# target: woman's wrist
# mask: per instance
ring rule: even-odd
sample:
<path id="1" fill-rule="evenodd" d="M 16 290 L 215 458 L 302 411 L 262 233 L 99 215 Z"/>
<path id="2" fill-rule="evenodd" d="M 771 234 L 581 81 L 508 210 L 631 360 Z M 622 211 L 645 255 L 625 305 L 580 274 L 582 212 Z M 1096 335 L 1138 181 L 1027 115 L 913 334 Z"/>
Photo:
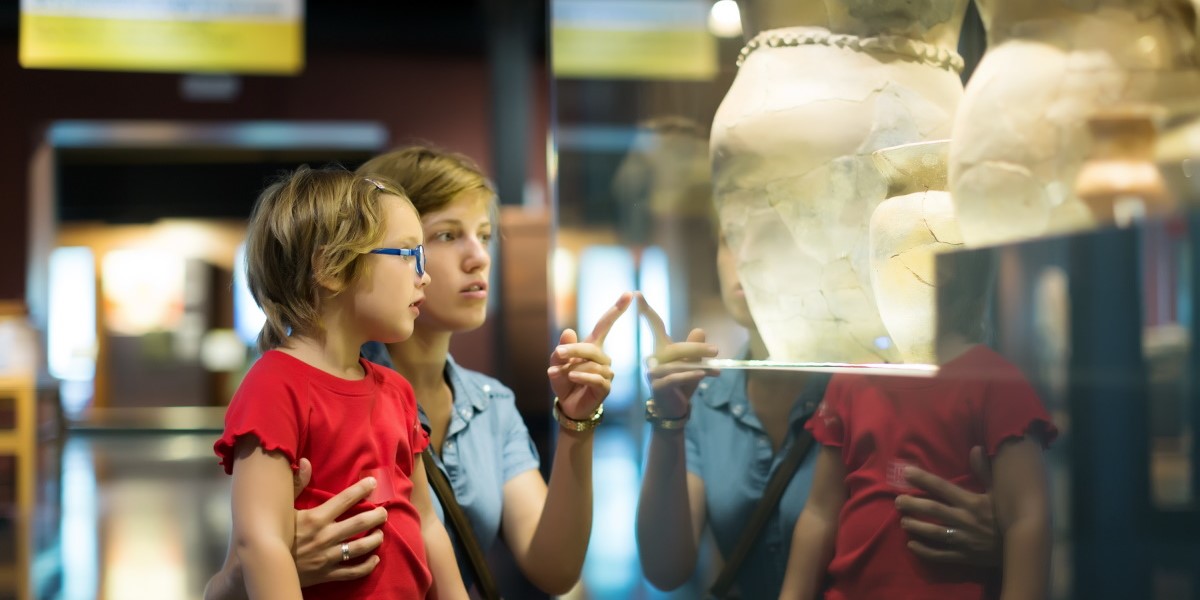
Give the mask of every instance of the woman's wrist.
<path id="1" fill-rule="evenodd" d="M 603 422 L 604 411 L 603 404 L 598 405 L 592 413 L 583 419 L 576 419 L 564 413 L 559 398 L 555 397 L 552 414 L 555 419 L 563 430 L 574 433 L 580 433 L 589 432 L 595 429 L 599 424 Z"/>
<path id="2" fill-rule="evenodd" d="M 645 407 L 646 413 L 646 419 L 656 431 L 672 432 L 673 431 L 683 431 L 690 417 L 691 407 L 690 402 L 685 413 L 679 416 L 668 416 L 663 414 L 653 398 L 647 400 Z"/>

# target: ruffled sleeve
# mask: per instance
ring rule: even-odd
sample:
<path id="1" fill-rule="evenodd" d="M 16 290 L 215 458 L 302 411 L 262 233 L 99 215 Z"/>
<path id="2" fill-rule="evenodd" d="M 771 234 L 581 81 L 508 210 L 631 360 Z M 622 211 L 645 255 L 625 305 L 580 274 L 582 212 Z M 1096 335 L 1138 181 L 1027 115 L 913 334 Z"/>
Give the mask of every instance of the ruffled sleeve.
<path id="1" fill-rule="evenodd" d="M 831 380 L 822 401 L 814 413 L 805 424 L 805 428 L 813 434 L 815 440 L 825 446 L 842 448 L 846 440 L 847 420 L 849 413 L 847 403 L 851 397 L 853 376 L 845 375 L 835 375 Z"/>
<path id="2" fill-rule="evenodd" d="M 264 451 L 281 453 L 287 458 L 293 470 L 298 468 L 297 458 L 303 424 L 303 410 L 297 391 L 280 375 L 261 360 L 250 369 L 226 411 L 224 435 L 214 444 L 214 449 L 226 474 L 232 474 L 234 464 L 236 444 L 241 437 L 255 435 Z"/>
<path id="3" fill-rule="evenodd" d="M 430 444 L 430 439 L 427 431 L 414 417 L 414 423 L 411 429 L 410 440 L 413 455 L 421 454 Z"/>
<path id="4" fill-rule="evenodd" d="M 1007 377 L 990 383 L 984 402 L 984 436 L 988 457 L 994 457 L 1003 443 L 1010 440 L 1033 436 L 1042 444 L 1044 448 L 1048 448 L 1058 435 L 1058 431 L 1049 416 L 1035 390 L 1023 377 Z"/>

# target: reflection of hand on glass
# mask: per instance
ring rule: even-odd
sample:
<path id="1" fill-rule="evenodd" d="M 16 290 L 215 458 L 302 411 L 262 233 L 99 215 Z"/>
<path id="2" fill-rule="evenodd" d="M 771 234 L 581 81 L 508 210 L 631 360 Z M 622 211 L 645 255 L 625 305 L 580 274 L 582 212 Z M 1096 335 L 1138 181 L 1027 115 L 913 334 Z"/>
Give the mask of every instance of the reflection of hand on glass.
<path id="1" fill-rule="evenodd" d="M 639 555 L 647 580 L 660 589 L 675 589 L 685 584 L 697 567 L 699 541 L 706 526 L 711 530 L 719 552 L 727 558 L 733 555 L 755 502 L 764 494 L 768 479 L 761 474 L 768 473 L 790 447 L 802 422 L 818 404 L 828 377 L 806 373 L 727 370 L 704 382 L 705 371 L 696 363 L 716 352 L 697 329 L 684 342 L 672 342 L 658 316 L 642 299 L 639 310 L 653 329 L 657 344 L 649 372 L 658 415 L 647 415 L 653 426 L 638 505 L 637 536 Z M 778 595 L 783 578 L 789 535 L 808 494 L 809 478 L 793 475 L 772 517 L 783 524 L 760 531 L 740 567 L 733 574 L 735 585 L 743 597 L 770 598 Z M 750 335 L 741 356 L 757 360 L 768 358 L 747 304 L 732 247 L 742 241 L 742 232 L 722 231 L 716 259 L 722 299 L 729 316 Z M 803 463 L 811 468 L 812 456 Z"/>
<path id="2" fill-rule="evenodd" d="M 638 313 L 644 318 L 655 336 L 655 353 L 649 362 L 650 366 L 647 375 L 652 390 L 656 413 L 659 417 L 671 421 L 686 419 L 690 413 L 691 397 L 702 379 L 717 372 L 700 368 L 681 370 L 681 363 L 693 363 L 705 358 L 715 357 L 719 351 L 715 346 L 705 343 L 705 332 L 700 329 L 693 329 L 684 342 L 672 342 L 667 332 L 666 326 L 659 315 L 639 292 L 638 297 Z"/>
<path id="3" fill-rule="evenodd" d="M 900 524 L 913 538 L 908 547 L 915 555 L 930 561 L 968 564 L 997 567 L 1001 565 L 1001 547 L 990 493 L 973 493 L 919 468 L 910 466 L 905 471 L 904 476 L 910 485 L 929 494 L 932 498 L 919 498 L 907 494 L 897 497 L 896 506 L 905 515 Z M 981 447 L 971 449 L 970 461 L 973 474 L 990 490 L 992 483 L 991 474 Z"/>
<path id="4" fill-rule="evenodd" d="M 695 570 L 699 544 L 706 518 L 705 481 L 688 470 L 683 425 L 690 416 L 692 396 L 705 373 L 702 369 L 679 371 L 674 368 L 682 361 L 692 362 L 716 355 L 716 348 L 704 343 L 704 332 L 699 329 L 692 330 L 686 342 L 672 343 L 662 319 L 638 293 L 639 312 L 655 334 L 656 348 L 648 375 L 658 407 L 657 425 L 653 427 L 638 506 L 636 533 L 642 567 L 648 580 L 660 589 L 669 590 L 683 585 Z"/>

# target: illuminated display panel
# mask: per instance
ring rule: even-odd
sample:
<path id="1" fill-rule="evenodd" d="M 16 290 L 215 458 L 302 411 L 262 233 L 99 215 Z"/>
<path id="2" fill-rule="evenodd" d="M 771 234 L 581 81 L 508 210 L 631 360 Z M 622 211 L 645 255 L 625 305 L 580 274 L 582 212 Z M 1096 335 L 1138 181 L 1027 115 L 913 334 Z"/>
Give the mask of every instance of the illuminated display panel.
<path id="1" fill-rule="evenodd" d="M 181 72 L 295 74 L 303 69 L 303 0 L 21 0 L 19 60 L 24 68 Z"/>

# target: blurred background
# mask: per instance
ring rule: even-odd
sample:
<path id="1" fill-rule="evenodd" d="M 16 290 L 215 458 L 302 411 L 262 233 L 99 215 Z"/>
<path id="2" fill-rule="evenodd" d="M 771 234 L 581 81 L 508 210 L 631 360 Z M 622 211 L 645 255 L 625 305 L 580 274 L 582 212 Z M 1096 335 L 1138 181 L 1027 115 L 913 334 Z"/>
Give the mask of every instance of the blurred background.
<path id="1" fill-rule="evenodd" d="M 240 261 L 246 221 L 257 194 L 277 173 L 303 164 L 356 166 L 377 152 L 415 141 L 470 155 L 493 178 L 501 203 L 489 319 L 482 329 L 453 338 L 452 353 L 461 364 L 496 376 L 511 387 L 542 457 L 550 456 L 554 430 L 544 368 L 558 330 L 568 326 L 587 331 L 621 291 L 641 289 L 678 338 L 699 325 L 727 358 L 736 357 L 747 336 L 724 312 L 717 281 L 707 138 L 713 114 L 733 79 L 743 38 L 736 4 L 730 0 L 448 0 L 429 2 L 297 0 L 200 1 L 0 0 L 0 355 L 0 599 L 196 599 L 223 559 L 230 525 L 228 484 L 212 452 L 230 396 L 254 357 L 253 346 L 262 318 L 245 289 Z M 1127 565 L 1145 598 L 1200 598 L 1195 446 L 1193 311 L 1196 222 L 1180 217 L 1137 232 L 996 249 L 1001 269 L 993 318 L 999 346 L 1037 385 L 1065 435 L 1051 456 L 1056 504 L 1056 598 L 1067 598 L 1087 573 L 1073 568 L 1073 542 L 1095 540 L 1104 524 L 1133 522 L 1078 565 Z M 652 336 L 626 315 L 607 339 L 617 377 L 596 442 L 595 524 L 582 584 L 573 598 L 700 598 L 716 564 L 707 548 L 694 581 L 670 594 L 647 584 L 638 567 L 633 524 L 646 436 L 642 360 L 652 349 Z M 959 48 L 968 78 L 985 45 L 982 26 L 970 11 Z M 1137 367 L 1116 385 L 1138 386 L 1132 397 L 1151 399 L 1131 410 L 1098 373 L 1115 364 Z M 509 598 L 538 598 L 500 556 L 492 556 Z M 1092 404 L 1070 404 L 1070 391 L 1087 394 Z M 1093 420 L 1088 406 L 1115 406 Z M 1112 436 L 1133 424 L 1140 434 Z"/>
<path id="2" fill-rule="evenodd" d="M 224 407 L 253 358 L 252 347 L 262 318 L 244 287 L 240 264 L 246 219 L 259 191 L 280 172 L 303 164 L 354 167 L 374 154 L 404 143 L 423 142 L 468 154 L 492 177 L 502 202 L 498 277 L 517 281 L 493 296 L 493 315 L 483 329 L 455 338 L 454 354 L 462 364 L 489 373 L 526 373 L 525 381 L 507 375 L 543 451 L 550 442 L 544 364 L 548 352 L 550 320 L 546 260 L 551 235 L 547 166 L 550 108 L 547 62 L 547 5 L 536 1 L 338 2 L 292 0 L 241 2 L 0 2 L 0 191 L 6 214 L 0 221 L 0 315 L 0 428 L 0 440 L 0 598 L 197 598 L 223 558 L 229 528 L 228 483 L 210 449 L 222 426 Z"/>

